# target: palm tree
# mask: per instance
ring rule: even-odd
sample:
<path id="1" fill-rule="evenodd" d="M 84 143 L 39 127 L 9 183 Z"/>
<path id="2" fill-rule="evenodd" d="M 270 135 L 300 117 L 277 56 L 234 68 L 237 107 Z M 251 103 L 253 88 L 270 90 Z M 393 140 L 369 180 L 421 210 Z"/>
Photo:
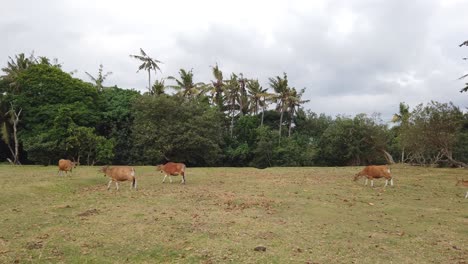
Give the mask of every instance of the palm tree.
<path id="1" fill-rule="evenodd" d="M 134 58 L 139 60 L 143 63 L 139 66 L 138 72 L 143 69 L 148 71 L 148 88 L 150 91 L 151 87 L 151 75 L 150 73 L 153 69 L 156 75 L 157 70 L 161 71 L 159 67 L 158 63 L 162 63 L 161 61 L 154 59 L 150 57 L 144 52 L 142 48 L 140 48 L 140 54 L 142 55 L 130 55 L 131 58 Z"/>
<path id="2" fill-rule="evenodd" d="M 286 102 L 288 101 L 288 97 L 290 96 L 290 89 L 288 86 L 288 82 L 286 73 L 283 73 L 283 78 L 276 76 L 276 78 L 269 78 L 270 85 L 273 90 L 274 90 L 276 94 L 274 97 L 275 102 L 276 100 L 277 106 L 277 110 L 280 111 L 279 137 L 279 142 L 281 138 L 281 133 L 283 122 L 283 115 L 287 108 L 287 106 Z"/>
<path id="3" fill-rule="evenodd" d="M 2 78 L 9 82 L 9 86 L 14 90 L 12 91 L 20 92 L 20 87 L 18 82 L 18 78 L 21 72 L 25 71 L 28 68 L 32 65 L 35 64 L 35 59 L 33 55 L 32 55 L 28 58 L 27 59 L 24 53 L 21 53 L 17 55 L 16 54 L 14 59 L 11 57 L 9 57 L 9 61 L 7 63 L 7 67 L 2 68 L 2 70 L 5 74 Z"/>
<path id="4" fill-rule="evenodd" d="M 230 79 L 226 81 L 226 89 L 227 105 L 229 109 L 231 116 L 231 120 L 230 133 L 231 137 L 233 136 L 234 118 L 236 109 L 240 109 L 239 104 L 238 106 L 240 91 L 240 85 L 238 80 L 238 76 L 236 74 L 232 73 Z"/>
<path id="5" fill-rule="evenodd" d="M 250 111 L 257 115 L 260 107 L 262 108 L 262 111 L 261 126 L 263 125 L 264 115 L 264 114 L 266 107 L 266 99 L 270 97 L 271 97 L 272 94 L 268 93 L 268 89 L 266 88 L 262 88 L 258 81 L 259 80 L 250 80 L 248 83 L 248 87 L 249 99 L 251 104 Z"/>
<path id="6" fill-rule="evenodd" d="M 149 92 L 150 95 L 157 95 L 157 96 L 165 93 L 165 80 L 164 78 L 160 80 L 156 80 L 152 87 L 151 88 Z"/>
<path id="7" fill-rule="evenodd" d="M 238 99 L 240 114 L 241 116 L 247 114 L 249 111 L 249 99 L 246 88 L 247 82 L 248 84 L 248 79 L 244 78 L 242 73 L 240 73 L 239 76 L 238 80 L 239 86 L 239 94 Z"/>
<path id="8" fill-rule="evenodd" d="M 302 100 L 301 98 L 305 91 L 305 88 L 301 89 L 298 93 L 295 88 L 290 89 L 290 94 L 286 103 L 287 105 L 288 110 L 290 118 L 289 117 L 289 122 L 288 137 L 292 136 L 291 135 L 292 125 L 293 118 L 297 110 L 301 105 L 310 101 L 311 100 Z"/>
<path id="9" fill-rule="evenodd" d="M 99 93 L 100 92 L 103 90 L 103 83 L 108 76 L 112 74 L 112 72 L 108 72 L 103 75 L 103 65 L 101 64 L 100 63 L 97 77 L 92 76 L 90 73 L 86 72 L 85 72 L 88 76 L 95 84 L 96 87 Z"/>
<path id="10" fill-rule="evenodd" d="M 201 94 L 202 88 L 204 87 L 204 83 L 200 82 L 198 83 L 194 83 L 193 78 L 193 74 L 192 69 L 189 71 L 183 70 L 185 69 L 180 69 L 179 72 L 180 79 L 178 79 L 170 75 L 167 79 L 176 81 L 176 85 L 167 86 L 176 90 L 178 95 L 180 95 L 186 98 L 192 98 L 196 96 Z"/>
<path id="11" fill-rule="evenodd" d="M 213 103 L 214 104 L 218 106 L 221 112 L 223 110 L 224 100 L 223 95 L 224 97 L 225 84 L 223 80 L 223 74 L 221 70 L 219 68 L 217 63 L 216 66 L 212 67 L 212 71 L 213 77 L 216 79 L 211 81 L 212 85 L 213 86 L 208 89 L 208 93 L 211 94 L 211 99 Z"/>
<path id="12" fill-rule="evenodd" d="M 403 102 L 400 102 L 399 107 L 399 113 L 395 113 L 392 118 L 391 122 L 395 123 L 399 123 L 400 129 L 402 128 L 405 129 L 408 125 L 409 120 L 410 116 L 409 106 Z M 405 160 L 405 149 L 406 148 L 402 147 L 401 160 L 402 164 Z M 401 129 L 399 133 L 401 137 Z"/>

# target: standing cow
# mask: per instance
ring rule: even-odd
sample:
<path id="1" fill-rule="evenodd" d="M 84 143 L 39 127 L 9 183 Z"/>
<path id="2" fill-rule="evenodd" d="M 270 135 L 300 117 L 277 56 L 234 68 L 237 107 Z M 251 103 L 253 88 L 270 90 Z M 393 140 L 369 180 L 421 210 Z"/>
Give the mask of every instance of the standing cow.
<path id="1" fill-rule="evenodd" d="M 58 163 L 59 170 L 58 171 L 58 176 L 63 175 L 64 171 L 66 176 L 67 175 L 68 175 L 69 170 L 71 175 L 72 173 L 72 169 L 75 168 L 78 163 L 76 162 L 72 162 L 71 160 L 65 159 L 60 159 Z"/>
<path id="2" fill-rule="evenodd" d="M 127 166 L 115 166 L 111 167 L 107 165 L 107 166 L 102 167 L 100 171 L 104 173 L 104 176 L 108 176 L 110 178 L 107 189 L 109 190 L 112 182 L 115 182 L 116 188 L 118 190 L 119 190 L 119 186 L 118 182 L 125 181 L 131 181 L 130 189 L 134 188 L 136 191 L 137 187 L 137 183 L 135 175 L 135 171 L 133 167 Z"/>
<path id="3" fill-rule="evenodd" d="M 162 182 L 164 183 L 167 176 L 171 177 L 169 178 L 171 184 L 172 182 L 172 176 L 182 175 L 182 179 L 181 183 L 185 185 L 185 173 L 186 165 L 182 163 L 179 163 L 169 162 L 163 165 L 157 165 L 155 170 L 159 171 L 165 175 Z"/>
<path id="4" fill-rule="evenodd" d="M 390 170 L 387 165 L 370 165 L 372 166 L 367 166 L 362 170 L 355 175 L 354 180 L 355 181 L 359 179 L 359 177 L 363 176 L 366 177 L 365 185 L 367 185 L 368 179 L 372 180 L 371 181 L 371 187 L 375 186 L 374 185 L 373 180 L 376 178 L 386 178 L 385 187 L 387 186 L 389 181 L 390 181 L 391 186 L 393 186 L 393 178 L 391 174 Z"/>

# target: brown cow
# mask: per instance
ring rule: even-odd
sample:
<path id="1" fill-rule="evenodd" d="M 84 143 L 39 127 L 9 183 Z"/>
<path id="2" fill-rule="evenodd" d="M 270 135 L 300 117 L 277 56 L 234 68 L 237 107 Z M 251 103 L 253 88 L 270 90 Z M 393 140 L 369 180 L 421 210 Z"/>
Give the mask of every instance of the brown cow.
<path id="1" fill-rule="evenodd" d="M 137 187 L 137 183 L 135 175 L 135 171 L 133 167 L 127 166 L 117 166 L 111 167 L 107 165 L 101 168 L 100 171 L 104 173 L 104 176 L 106 176 L 110 177 L 110 181 L 109 181 L 107 189 L 109 190 L 112 182 L 115 182 L 116 188 L 118 191 L 119 189 L 118 181 L 132 181 L 132 184 L 130 185 L 130 189 L 132 189 L 132 186 L 136 191 Z"/>
<path id="2" fill-rule="evenodd" d="M 462 185 L 460 186 L 468 187 L 468 180 L 464 180 L 463 177 L 461 180 L 457 180 L 456 186 Z M 468 189 L 465 196 L 465 200 L 466 199 L 468 198 Z"/>
<path id="3" fill-rule="evenodd" d="M 184 163 L 180 163 L 169 162 L 163 165 L 157 165 L 155 170 L 159 171 L 165 175 L 163 180 L 162 182 L 164 183 L 167 176 L 169 175 L 170 179 L 170 183 L 172 183 L 172 176 L 182 175 L 182 179 L 181 183 L 185 185 L 185 171 L 186 167 Z"/>
<path id="4" fill-rule="evenodd" d="M 369 178 L 371 181 L 371 187 L 375 186 L 373 185 L 373 179 L 378 178 L 384 178 L 386 179 L 385 186 L 385 188 L 388 184 L 389 179 L 390 181 L 391 186 L 393 186 L 393 179 L 390 170 L 387 165 L 380 165 L 378 166 L 374 165 L 370 165 L 372 166 L 367 166 L 362 170 L 355 175 L 354 180 L 354 181 L 358 180 L 359 177 L 363 176 L 367 177 L 366 178 L 365 184 L 366 186 Z"/>
<path id="5" fill-rule="evenodd" d="M 78 163 L 79 162 L 73 162 L 67 159 L 60 159 L 58 163 L 59 170 L 58 171 L 58 176 L 63 175 L 64 171 L 66 176 L 67 175 L 69 170 L 71 175 L 72 173 L 72 169 L 75 168 Z"/>

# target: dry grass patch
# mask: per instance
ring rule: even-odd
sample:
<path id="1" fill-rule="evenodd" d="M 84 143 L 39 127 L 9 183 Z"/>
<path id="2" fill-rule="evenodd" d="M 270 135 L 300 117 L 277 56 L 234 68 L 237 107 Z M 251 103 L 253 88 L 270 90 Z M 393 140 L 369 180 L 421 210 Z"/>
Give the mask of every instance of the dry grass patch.
<path id="1" fill-rule="evenodd" d="M 119 191 L 106 189 L 107 179 L 97 172 L 97 167 L 78 167 L 71 177 L 57 177 L 56 167 L 24 166 L 18 167 L 0 166 L 0 212 L 2 216 L 0 230 L 0 262 L 118 263 L 302 263 L 438 263 L 464 263 L 468 257 L 468 211 L 463 189 L 455 186 L 455 178 L 465 175 L 467 170 L 423 168 L 400 166 L 392 166 L 396 186 L 392 188 L 383 188 L 384 181 L 375 181 L 375 189 L 363 185 L 363 181 L 353 182 L 351 177 L 361 168 L 353 167 L 307 168 L 272 168 L 261 170 L 250 168 L 187 168 L 187 185 L 180 185 L 180 177 L 173 183 L 161 183 L 163 176 L 152 167 L 136 167 L 139 191 L 130 190 L 130 183 L 122 183 Z"/>

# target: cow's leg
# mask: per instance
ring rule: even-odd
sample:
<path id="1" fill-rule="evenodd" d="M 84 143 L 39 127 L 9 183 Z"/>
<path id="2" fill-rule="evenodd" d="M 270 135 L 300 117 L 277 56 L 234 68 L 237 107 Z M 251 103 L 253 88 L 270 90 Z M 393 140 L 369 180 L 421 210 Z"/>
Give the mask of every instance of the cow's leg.
<path id="1" fill-rule="evenodd" d="M 163 179 L 162 183 L 164 183 L 167 176 L 167 174 L 165 174 Z"/>
<path id="2" fill-rule="evenodd" d="M 107 189 L 108 190 L 109 190 L 112 182 L 112 179 L 111 179 L 108 184 Z"/>
<path id="3" fill-rule="evenodd" d="M 390 181 L 391 186 L 393 186 L 393 178 L 391 178 Z"/>
<path id="4" fill-rule="evenodd" d="M 119 185 L 117 181 L 115 181 L 116 188 L 117 192 L 119 189 Z"/>
<path id="5" fill-rule="evenodd" d="M 365 182 L 366 187 L 368 183 L 368 179 L 366 177 Z"/>
<path id="6" fill-rule="evenodd" d="M 185 184 L 185 175 L 186 174 L 182 173 L 182 179 L 181 183 L 184 184 Z"/>
<path id="7" fill-rule="evenodd" d="M 374 182 L 372 178 L 371 181 L 371 187 L 374 187 Z"/>
<path id="8" fill-rule="evenodd" d="M 466 200 L 468 197 L 468 192 L 467 190 L 465 197 Z"/>
<path id="9" fill-rule="evenodd" d="M 387 180 L 386 178 L 384 187 L 386 187 L 388 184 L 388 178 Z"/>
<path id="10" fill-rule="evenodd" d="M 169 175 L 170 182 L 172 185 L 172 175 Z"/>

